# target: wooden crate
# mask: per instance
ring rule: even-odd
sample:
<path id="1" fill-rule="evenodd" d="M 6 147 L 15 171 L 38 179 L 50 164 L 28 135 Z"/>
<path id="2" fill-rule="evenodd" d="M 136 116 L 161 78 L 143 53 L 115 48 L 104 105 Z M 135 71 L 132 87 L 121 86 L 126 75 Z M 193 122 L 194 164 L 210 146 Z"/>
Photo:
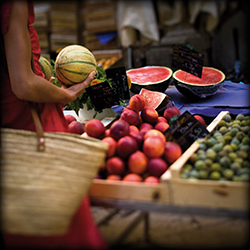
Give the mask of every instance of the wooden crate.
<path id="1" fill-rule="evenodd" d="M 199 148 L 199 142 L 194 142 L 175 163 L 173 163 L 165 173 L 161 177 L 161 184 L 130 183 L 128 182 L 94 179 L 89 191 L 89 195 L 93 198 L 123 200 L 164 204 L 185 207 L 195 207 L 208 209 L 227 210 L 249 211 L 249 189 L 250 185 L 247 183 L 236 183 L 228 181 L 195 180 L 188 180 L 180 179 L 179 174 L 182 167 L 192 154 Z M 217 125 L 220 120 L 229 112 L 223 111 L 212 121 L 207 128 L 210 133 Z"/>
<path id="2" fill-rule="evenodd" d="M 119 181 L 105 180 L 101 180 L 95 179 L 92 183 L 89 192 L 90 197 L 95 198 L 102 198 L 122 200 L 136 201 L 151 202 L 155 202 L 169 204 L 169 197 L 168 190 L 165 184 L 155 184 L 135 183 Z"/>
<path id="3" fill-rule="evenodd" d="M 51 51 L 57 51 L 59 49 L 65 48 L 64 47 L 69 45 L 76 44 L 78 43 L 78 39 L 77 35 L 71 34 L 73 35 L 61 34 L 51 34 L 50 37 L 50 45 Z"/>
<path id="4" fill-rule="evenodd" d="M 115 57 L 116 59 L 108 68 L 114 67 L 118 67 L 123 66 L 123 59 L 122 50 L 118 49 L 113 49 L 115 50 L 98 50 L 92 51 L 93 55 L 94 55 L 97 61 L 104 59 L 110 59 Z"/>
<path id="5" fill-rule="evenodd" d="M 96 34 L 88 31 L 83 31 L 81 34 L 81 43 L 85 45 L 89 50 L 109 50 L 116 49 L 120 47 L 120 42 L 118 36 L 115 37 L 111 40 L 104 44 L 101 43 L 98 39 Z"/>
<path id="6" fill-rule="evenodd" d="M 85 27 L 84 29 L 90 32 L 94 33 L 112 31 L 117 30 L 116 19 L 116 6 L 114 3 L 110 2 L 111 3 L 86 3 L 83 8 L 80 14 L 80 19 L 82 19 Z"/>
<path id="7" fill-rule="evenodd" d="M 199 147 L 199 144 L 196 140 L 182 155 L 178 160 L 174 162 L 166 172 L 161 176 L 162 183 L 167 183 L 169 187 L 170 199 L 170 203 L 174 205 L 187 206 L 204 207 L 208 208 L 225 209 L 231 209 L 247 211 L 249 210 L 249 191 L 250 185 L 247 183 L 238 183 L 230 181 L 197 180 L 188 180 L 180 178 L 180 172 L 183 165 L 187 162 L 190 157 Z M 228 112 L 222 111 L 206 129 L 210 132 L 216 127 L 218 123 Z"/>

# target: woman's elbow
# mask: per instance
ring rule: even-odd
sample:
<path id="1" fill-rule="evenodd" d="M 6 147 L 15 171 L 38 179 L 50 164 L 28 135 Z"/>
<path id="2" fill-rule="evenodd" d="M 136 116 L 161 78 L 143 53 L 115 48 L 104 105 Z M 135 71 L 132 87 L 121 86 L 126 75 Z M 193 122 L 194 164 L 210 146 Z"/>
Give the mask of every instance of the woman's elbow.
<path id="1" fill-rule="evenodd" d="M 16 80 L 11 83 L 13 93 L 20 99 L 25 100 L 29 100 L 30 98 L 30 89 L 28 81 Z"/>

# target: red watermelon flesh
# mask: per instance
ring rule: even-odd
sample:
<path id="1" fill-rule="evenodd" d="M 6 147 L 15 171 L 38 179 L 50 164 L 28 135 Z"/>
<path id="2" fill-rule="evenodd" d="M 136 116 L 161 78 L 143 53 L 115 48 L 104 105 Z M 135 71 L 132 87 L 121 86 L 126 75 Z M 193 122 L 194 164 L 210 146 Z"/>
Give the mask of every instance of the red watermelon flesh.
<path id="1" fill-rule="evenodd" d="M 219 83 L 224 80 L 225 77 L 223 73 L 220 71 L 216 69 L 208 67 L 203 67 L 202 73 L 202 77 L 200 78 L 184 71 L 182 70 L 180 70 L 174 73 L 174 78 L 178 79 L 178 80 L 187 84 L 196 85 L 213 85 Z"/>
<path id="2" fill-rule="evenodd" d="M 172 70 L 169 68 L 161 66 L 146 66 L 148 67 L 143 67 L 135 69 L 128 70 L 127 73 L 127 74 L 130 78 L 132 83 L 140 84 L 141 85 L 145 84 L 146 85 L 151 84 L 155 84 L 166 80 L 170 78 L 172 74 Z"/>
<path id="3" fill-rule="evenodd" d="M 164 93 L 155 91 L 147 90 L 149 89 L 142 88 L 139 94 L 143 96 L 144 97 L 146 102 L 145 107 L 151 107 L 157 110 L 157 112 L 161 115 L 167 107 L 174 106 L 174 103 L 169 96 Z"/>

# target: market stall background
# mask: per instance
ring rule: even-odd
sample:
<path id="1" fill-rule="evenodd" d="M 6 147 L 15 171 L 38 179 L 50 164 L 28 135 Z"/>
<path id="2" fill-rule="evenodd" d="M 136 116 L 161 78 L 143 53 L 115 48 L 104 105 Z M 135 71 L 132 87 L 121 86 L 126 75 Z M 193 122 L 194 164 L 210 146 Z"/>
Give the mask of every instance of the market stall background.
<path id="1" fill-rule="evenodd" d="M 62 1 L 35 1 L 35 9 L 36 19 L 34 25 L 38 32 L 42 53 L 54 59 L 59 49 L 71 44 L 81 44 L 93 51 L 114 50 L 121 50 L 122 54 L 121 62 L 126 68 L 139 67 L 147 65 L 161 65 L 171 67 L 172 61 L 172 44 L 186 44 L 205 55 L 204 64 L 220 69 L 226 74 L 228 79 L 234 79 L 234 67 L 237 59 L 241 62 L 240 74 L 237 81 L 249 82 L 249 64 L 247 34 L 247 19 L 249 15 L 249 8 L 247 8 L 247 1 L 195 1 L 191 0 L 187 1 L 178 0 L 172 1 L 159 0 L 155 1 L 147 0 L 130 1 L 116 0 L 82 0 L 66 2 Z"/>

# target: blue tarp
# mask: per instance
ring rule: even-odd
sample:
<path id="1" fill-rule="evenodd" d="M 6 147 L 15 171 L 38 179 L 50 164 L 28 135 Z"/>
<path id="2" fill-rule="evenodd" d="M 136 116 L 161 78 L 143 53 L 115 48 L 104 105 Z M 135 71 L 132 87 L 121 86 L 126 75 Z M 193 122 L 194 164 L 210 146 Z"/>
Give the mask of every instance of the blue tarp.
<path id="1" fill-rule="evenodd" d="M 225 81 L 222 86 L 215 95 L 205 98 L 194 101 L 195 100 L 190 100 L 184 96 L 175 88 L 169 88 L 164 92 L 171 97 L 174 102 L 176 107 L 183 113 L 187 110 L 192 114 L 199 114 L 207 116 L 212 117 L 216 116 L 219 112 L 224 110 L 228 111 L 232 114 L 236 115 L 240 113 L 242 114 L 249 115 L 250 113 L 250 103 L 249 99 L 250 93 L 250 84 L 244 84 L 234 83 L 230 81 Z"/>
<path id="2" fill-rule="evenodd" d="M 192 114 L 198 114 L 210 117 L 214 117 L 218 115 L 222 111 L 229 111 L 230 114 L 235 115 L 239 114 L 250 115 L 250 103 L 249 99 L 250 95 L 250 84 L 244 84 L 234 83 L 230 81 L 225 81 L 222 86 L 215 95 L 205 98 L 194 101 L 188 99 L 184 96 L 174 87 L 169 87 L 165 92 L 174 102 L 176 107 L 183 113 L 186 111 L 190 112 Z M 112 109 L 119 115 L 120 115 L 124 106 L 113 106 Z"/>

